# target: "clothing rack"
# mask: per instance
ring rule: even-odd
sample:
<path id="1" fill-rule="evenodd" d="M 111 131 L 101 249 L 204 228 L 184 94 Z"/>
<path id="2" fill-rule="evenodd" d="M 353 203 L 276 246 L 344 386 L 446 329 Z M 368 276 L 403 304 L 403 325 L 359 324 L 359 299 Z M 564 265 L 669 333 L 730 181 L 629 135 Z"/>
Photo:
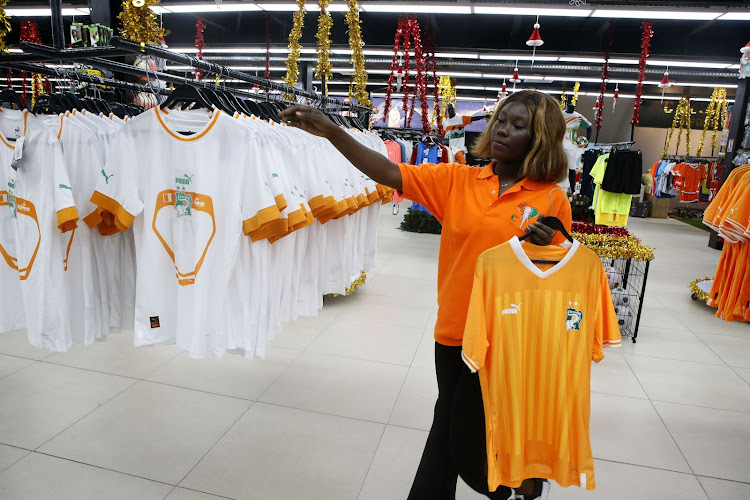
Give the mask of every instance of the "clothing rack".
<path id="1" fill-rule="evenodd" d="M 679 162 L 700 162 L 702 163 L 718 161 L 718 157 L 714 156 L 701 156 L 679 155 L 667 155 L 660 158 L 663 160 L 669 160 Z"/>
<path id="2" fill-rule="evenodd" d="M 611 150 L 624 149 L 630 149 L 632 145 L 635 145 L 634 141 L 621 141 L 623 142 L 601 143 L 590 143 L 586 149 L 589 150 L 594 150 L 598 149 L 602 150 L 607 148 Z"/>

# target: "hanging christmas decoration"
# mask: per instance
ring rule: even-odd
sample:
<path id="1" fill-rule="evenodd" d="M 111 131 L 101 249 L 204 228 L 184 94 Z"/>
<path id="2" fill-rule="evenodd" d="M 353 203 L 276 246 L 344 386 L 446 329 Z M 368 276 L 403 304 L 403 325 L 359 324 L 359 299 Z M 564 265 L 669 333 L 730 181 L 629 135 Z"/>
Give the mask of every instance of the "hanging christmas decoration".
<path id="1" fill-rule="evenodd" d="M 651 38 L 653 35 L 652 23 L 649 21 L 644 21 L 641 26 L 642 31 L 641 44 L 641 53 L 639 59 L 639 72 L 635 91 L 634 102 L 634 107 L 631 122 L 632 126 L 637 126 L 639 122 L 640 107 L 642 102 L 643 82 L 645 78 L 646 63 L 649 53 Z"/>
<path id="2" fill-rule="evenodd" d="M 563 82 L 561 94 L 560 105 L 561 110 L 565 110 L 565 109 L 567 105 L 567 93 L 566 95 L 567 87 L 567 83 Z"/>
<path id="3" fill-rule="evenodd" d="M 28 85 L 27 80 L 29 75 L 26 71 L 22 71 L 22 93 L 20 97 L 22 105 L 30 109 L 34 106 L 36 99 L 43 91 L 43 85 L 37 85 L 37 74 L 32 74 L 32 81 L 31 104 L 28 103 Z M 22 20 L 19 36 L 19 40 L 38 44 L 42 43 L 41 35 L 37 23 L 30 20 Z"/>
<path id="4" fill-rule="evenodd" d="M 431 129 L 436 131 L 439 137 L 443 137 L 445 132 L 443 125 L 442 114 L 439 91 L 439 81 L 437 75 L 437 65 L 435 52 L 437 47 L 434 32 L 430 23 L 425 28 L 426 41 L 425 42 L 425 60 L 426 66 L 425 71 L 432 76 L 432 92 L 434 107 L 430 125 Z M 435 128 L 435 121 L 437 121 L 437 128 Z"/>
<path id="5" fill-rule="evenodd" d="M 288 38 L 288 56 L 285 64 L 287 69 L 284 81 L 286 85 L 292 87 L 296 86 L 299 74 L 298 64 L 300 59 L 301 49 L 300 41 L 304 24 L 304 17 L 306 12 L 305 5 L 307 0 L 297 0 L 296 4 L 298 8 L 293 15 L 293 26 Z"/>
<path id="6" fill-rule="evenodd" d="M 712 146 L 712 155 L 716 145 L 716 140 L 718 131 L 722 124 L 726 124 L 727 118 L 727 92 L 726 88 L 715 88 L 712 93 L 710 102 L 706 112 L 703 131 L 701 137 L 697 151 L 697 156 L 702 156 L 705 137 L 709 127 L 713 127 Z"/>
<path id="7" fill-rule="evenodd" d="M 402 104 L 402 108 L 404 115 L 404 128 L 408 128 L 410 123 L 409 116 L 409 100 L 410 62 L 411 43 L 412 23 L 412 17 L 404 17 L 404 27 L 403 50 L 404 55 L 403 59 L 404 63 L 404 74 L 402 90 L 403 97 Z"/>
<path id="8" fill-rule="evenodd" d="M 205 42 L 203 33 L 206 27 L 206 26 L 203 22 L 202 16 L 198 16 L 196 24 L 196 29 L 195 46 L 197 50 L 197 59 L 203 60 L 203 50 L 205 47 Z M 200 69 L 194 69 L 193 72 L 197 77 L 199 81 L 203 81 L 204 75 L 204 71 Z"/>
<path id="9" fill-rule="evenodd" d="M 574 107 L 577 106 L 578 93 L 580 88 L 580 82 L 576 81 L 574 85 L 573 91 L 573 95 L 571 101 L 571 103 Z"/>
<path id="10" fill-rule="evenodd" d="M 750 77 L 750 41 L 744 47 L 740 48 L 741 55 L 739 63 L 739 78 L 742 79 Z"/>
<path id="11" fill-rule="evenodd" d="M 365 44 L 361 32 L 361 21 L 359 15 L 359 6 L 357 0 L 347 0 L 348 9 L 345 18 L 348 27 L 349 39 L 349 45 L 352 52 L 351 61 L 353 65 L 354 71 L 351 78 L 349 90 L 349 96 L 352 101 L 355 97 L 361 106 L 372 106 L 367 87 L 368 76 L 365 67 L 365 58 L 363 48 Z"/>
<path id="12" fill-rule="evenodd" d="M 328 6 L 331 0 L 319 0 L 320 13 L 318 19 L 318 30 L 316 34 L 317 45 L 316 50 L 318 56 L 314 73 L 315 77 L 322 80 L 324 85 L 324 94 L 328 96 L 328 83 L 332 76 L 332 66 L 330 60 L 330 52 L 331 42 L 330 35 L 333 22 L 332 16 L 328 11 Z"/>
<path id="13" fill-rule="evenodd" d="M 517 64 L 518 64 L 516 60 L 516 65 L 515 65 L 513 74 L 509 81 L 513 83 L 513 92 L 515 92 L 517 83 L 521 83 L 522 81 L 520 78 Z"/>
<path id="14" fill-rule="evenodd" d="M 421 32 L 420 27 L 416 19 L 413 20 L 413 31 L 416 73 L 416 86 L 415 93 L 412 98 L 410 109 L 410 120 L 414 110 L 414 99 L 419 95 L 420 97 L 423 133 L 428 134 L 430 130 L 429 121 L 429 114 L 427 98 L 427 84 L 425 70 L 425 62 L 421 37 Z"/>
<path id="15" fill-rule="evenodd" d="M 12 90 L 13 90 L 12 77 L 12 71 L 9 69 L 7 69 L 7 87 Z"/>
<path id="16" fill-rule="evenodd" d="M 598 115 L 600 108 L 599 100 L 596 100 L 592 109 L 595 111 L 596 115 Z"/>
<path id="17" fill-rule="evenodd" d="M 534 24 L 534 28 L 530 38 L 526 41 L 526 45 L 533 47 L 532 57 L 531 64 L 532 70 L 533 68 L 536 48 L 543 45 L 543 41 L 540 35 L 539 29 L 540 27 L 539 20 L 539 16 L 537 15 L 536 23 Z"/>
<path id="18" fill-rule="evenodd" d="M 455 110 L 456 102 L 456 89 L 452 84 L 451 77 L 444 75 L 440 77 L 438 86 L 439 90 L 440 98 L 443 104 L 443 117 L 447 117 L 447 108 L 449 104 L 453 105 Z"/>
<path id="19" fill-rule="evenodd" d="M 619 84 L 616 84 L 616 86 L 613 97 L 613 103 L 612 110 L 614 113 L 617 100 L 619 97 Z"/>
<path id="20" fill-rule="evenodd" d="M 141 44 L 156 44 L 169 33 L 158 25 L 155 14 L 151 7 L 158 5 L 161 0 L 122 0 L 123 11 L 118 16 L 123 25 L 120 31 L 122 37 L 134 42 Z"/>
<path id="21" fill-rule="evenodd" d="M 662 89 L 661 100 L 661 102 L 663 102 L 665 89 L 671 87 L 672 83 L 669 81 L 669 77 L 668 66 L 664 74 L 663 78 L 659 84 L 658 83 L 658 87 Z"/>
<path id="22" fill-rule="evenodd" d="M 683 131 L 686 131 L 686 154 L 689 155 L 691 150 L 690 141 L 691 121 L 692 111 L 691 105 L 688 97 L 682 97 L 675 111 L 672 125 L 668 133 L 667 139 L 663 153 L 663 157 L 667 156 L 669 148 L 675 128 L 679 127 L 676 148 L 675 150 L 677 155 L 681 141 Z"/>
<path id="23" fill-rule="evenodd" d="M 506 83 L 505 79 L 504 78 L 503 83 L 501 89 L 498 96 L 499 97 L 498 101 L 499 103 L 499 99 L 504 99 L 508 94 Z"/>
<path id="24" fill-rule="evenodd" d="M 265 41 L 266 45 L 265 58 L 265 67 L 264 78 L 269 81 L 271 77 L 270 68 L 270 62 L 271 34 L 271 24 L 272 20 L 271 16 L 266 16 L 265 29 Z"/>
<path id="25" fill-rule="evenodd" d="M 598 134 L 602 125 L 602 116 L 604 108 L 604 99 L 606 90 L 606 86 L 609 78 L 609 60 L 613 39 L 611 25 L 610 23 L 607 35 L 608 40 L 603 62 L 600 90 L 596 103 L 595 112 L 595 126 Z"/>
<path id="26" fill-rule="evenodd" d="M 12 31 L 11 25 L 5 10 L 8 0 L 0 0 L 0 54 L 5 54 L 9 52 L 5 38 L 7 37 L 8 33 Z"/>

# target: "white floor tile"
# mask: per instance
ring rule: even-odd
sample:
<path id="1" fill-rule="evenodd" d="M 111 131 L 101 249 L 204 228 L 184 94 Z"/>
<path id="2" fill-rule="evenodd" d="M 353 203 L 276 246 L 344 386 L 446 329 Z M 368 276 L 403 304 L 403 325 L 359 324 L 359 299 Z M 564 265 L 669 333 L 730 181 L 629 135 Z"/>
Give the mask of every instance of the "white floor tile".
<path id="1" fill-rule="evenodd" d="M 749 385 L 750 383 L 750 368 L 735 368 L 735 370 Z"/>
<path id="2" fill-rule="evenodd" d="M 386 429 L 368 473 L 358 500 L 380 500 L 384 499 L 403 500 L 407 498 L 419 464 L 428 433 L 424 431 L 388 425 Z"/>
<path id="3" fill-rule="evenodd" d="M 267 344 L 273 346 L 293 349 L 301 351 L 307 349 L 312 342 L 335 320 L 336 316 L 332 315 L 320 315 L 315 317 L 302 317 L 293 322 L 282 325 L 282 331 L 274 337 L 274 339 Z"/>
<path id="4" fill-rule="evenodd" d="M 47 362 L 133 378 L 144 378 L 155 370 L 183 352 L 174 345 L 162 345 L 135 347 L 133 343 L 133 332 L 128 332 L 112 333 L 105 339 L 86 347 L 80 342 L 74 343 L 73 347 L 67 352 L 54 354 L 45 360 Z"/>
<path id="5" fill-rule="evenodd" d="M 640 327 L 642 328 L 679 330 L 688 329 L 670 309 L 658 302 L 657 294 L 652 295 L 647 286 L 646 295 L 646 300 L 643 305 Z M 649 281 L 654 279 L 650 276 Z M 652 301 L 652 298 L 657 299 Z"/>
<path id="6" fill-rule="evenodd" d="M 750 484 L 717 479 L 699 476 L 698 479 L 703 486 L 708 495 L 710 500 L 741 499 L 745 499 L 750 498 Z"/>
<path id="7" fill-rule="evenodd" d="M 409 278 L 401 276 L 385 274 L 381 272 L 370 280 L 369 276 L 367 281 L 360 291 L 366 294 L 379 295 L 402 298 L 409 303 L 430 306 L 437 304 L 437 282 L 436 275 L 417 278 Z"/>
<path id="8" fill-rule="evenodd" d="M 722 409 L 750 412 L 750 387 L 729 366 L 724 366 L 639 356 L 625 356 L 649 396 L 652 400 Z"/>
<path id="9" fill-rule="evenodd" d="M 621 353 L 613 349 L 605 350 L 605 359 L 598 363 L 592 363 L 591 372 L 591 379 L 590 383 L 591 391 L 622 396 L 647 399 L 647 396 L 634 374 Z"/>
<path id="10" fill-rule="evenodd" d="M 700 475 L 746 482 L 750 482 L 750 445 L 750 419 L 743 413 L 656 402 L 655 406 L 695 473 Z"/>
<path id="11" fill-rule="evenodd" d="M 36 360 L 42 360 L 52 355 L 53 353 L 31 346 L 29 342 L 26 330 L 22 331 L 16 331 L 0 333 L 0 353 L 15 356 Z"/>
<path id="12" fill-rule="evenodd" d="M 0 474 L 0 488 L 3 498 L 12 499 L 30 499 L 121 500 L 162 500 L 171 490 L 172 486 L 104 469 L 36 453 L 32 453 Z"/>
<path id="13" fill-rule="evenodd" d="M 43 363 L 37 363 L 0 380 L 0 442 L 29 449 L 35 449 L 125 389 L 135 381 L 130 379 L 89 371 Z"/>
<path id="14" fill-rule="evenodd" d="M 0 445 L 0 472 L 13 464 L 25 456 L 29 453 L 29 451 L 19 448 L 4 445 Z"/>
<path id="15" fill-rule="evenodd" d="M 304 352 L 289 368 L 261 397 L 259 401 L 297 408 L 383 423 L 387 421 L 407 373 L 408 368 L 400 366 L 308 352 Z"/>
<path id="16" fill-rule="evenodd" d="M 269 346 L 265 359 L 246 359 L 241 355 L 229 353 L 221 358 L 210 357 L 195 359 L 185 354 L 176 357 L 149 376 L 147 380 L 160 383 L 222 395 L 252 400 L 257 399 L 291 364 L 301 353 L 295 350 Z"/>
<path id="17" fill-rule="evenodd" d="M 434 329 L 426 328 L 424 332 L 418 348 L 411 366 L 418 368 L 426 368 L 434 372 L 435 370 L 435 348 Z"/>
<path id="18" fill-rule="evenodd" d="M 746 338 L 732 336 L 708 334 L 699 334 L 696 335 L 724 361 L 730 366 L 744 368 L 750 368 L 750 335 Z"/>
<path id="19" fill-rule="evenodd" d="M 563 488 L 552 482 L 549 499 L 560 500 L 596 499 L 609 500 L 661 500 L 668 499 L 691 500 L 707 500 L 706 495 L 696 477 L 691 474 L 687 474 L 600 460 L 595 460 L 596 491 L 590 491 L 573 486 L 568 488 Z"/>
<path id="20" fill-rule="evenodd" d="M 331 300 L 332 306 L 338 308 L 338 315 L 355 319 L 363 323 L 378 323 L 409 327 L 423 330 L 427 324 L 433 312 L 434 305 L 422 305 L 410 303 L 408 299 L 388 296 L 360 294 L 355 294 L 348 297 L 339 297 L 337 301 Z"/>
<path id="21" fill-rule="evenodd" d="M 222 497 L 208 494 L 180 487 L 176 487 L 164 500 L 221 500 L 229 497 Z"/>
<path id="22" fill-rule="evenodd" d="M 253 403 L 247 401 L 146 382 L 139 382 L 43 446 L 39 451 L 77 461 L 176 485 Z"/>
<path id="23" fill-rule="evenodd" d="M 29 366 L 35 363 L 35 361 L 25 358 L 4 355 L 0 354 L 0 379 Z"/>
<path id="24" fill-rule="evenodd" d="M 636 343 L 628 342 L 623 342 L 621 350 L 624 354 L 642 355 L 660 358 L 681 360 L 723 365 L 723 361 L 694 334 L 689 330 L 673 330 L 652 328 L 641 326 Z"/>
<path id="25" fill-rule="evenodd" d="M 432 424 L 435 404 L 438 394 L 438 390 L 435 371 L 428 369 L 411 367 L 392 413 L 389 423 L 395 425 L 417 429 L 429 430 Z"/>
<path id="26" fill-rule="evenodd" d="M 309 351 L 360 359 L 409 366 L 412 362 L 423 333 L 423 329 L 377 323 L 363 322 L 355 318 L 343 316 L 336 319 L 309 347 Z"/>
<path id="27" fill-rule="evenodd" d="M 727 322 L 715 316 L 716 309 L 711 308 L 702 303 L 695 302 L 681 310 L 672 309 L 693 332 L 700 333 L 710 333 L 746 337 L 750 337 L 750 325 L 744 322 Z"/>
<path id="28" fill-rule="evenodd" d="M 681 472 L 691 472 L 685 459 L 650 401 L 595 393 L 591 398 L 590 434 L 593 456 L 596 458 Z"/>
<path id="29" fill-rule="evenodd" d="M 401 276 L 407 278 L 423 279 L 427 276 L 437 276 L 437 259 L 431 256 L 415 255 L 409 255 L 409 248 L 404 248 L 401 253 L 395 257 L 383 267 L 380 273 L 395 276 Z"/>
<path id="30" fill-rule="evenodd" d="M 384 429 L 383 425 L 295 409 L 257 403 L 247 413 L 195 468 L 180 485 L 186 487 L 239 499 L 287 500 L 294 499 L 326 500 L 330 499 L 343 500 L 356 499 L 376 451 Z"/>

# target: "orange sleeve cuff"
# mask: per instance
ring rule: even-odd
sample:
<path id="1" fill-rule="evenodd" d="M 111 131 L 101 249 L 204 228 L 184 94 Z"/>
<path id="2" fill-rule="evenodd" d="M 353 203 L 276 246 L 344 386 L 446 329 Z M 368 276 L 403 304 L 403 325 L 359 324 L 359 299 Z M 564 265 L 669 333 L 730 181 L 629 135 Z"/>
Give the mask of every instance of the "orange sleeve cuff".
<path id="1" fill-rule="evenodd" d="M 77 222 L 79 218 L 77 211 L 75 207 L 68 207 L 57 212 L 57 223 L 58 227 L 62 233 L 68 232 L 73 230 L 77 228 Z"/>
<path id="2" fill-rule="evenodd" d="M 103 220 L 106 224 L 107 221 L 102 218 L 101 219 L 102 211 L 106 211 L 114 215 L 113 222 L 118 231 L 126 231 L 132 224 L 135 217 L 129 213 L 115 200 L 95 190 L 90 200 L 101 209 L 99 212 L 100 218 L 98 222 L 101 223 Z M 89 219 L 91 215 L 86 218 Z"/>
<path id="3" fill-rule="evenodd" d="M 277 206 L 273 205 L 274 206 L 267 207 L 259 211 L 256 215 L 249 219 L 243 221 L 243 230 L 246 235 L 250 235 L 260 229 L 265 225 L 280 218 L 281 218 L 281 213 Z"/>

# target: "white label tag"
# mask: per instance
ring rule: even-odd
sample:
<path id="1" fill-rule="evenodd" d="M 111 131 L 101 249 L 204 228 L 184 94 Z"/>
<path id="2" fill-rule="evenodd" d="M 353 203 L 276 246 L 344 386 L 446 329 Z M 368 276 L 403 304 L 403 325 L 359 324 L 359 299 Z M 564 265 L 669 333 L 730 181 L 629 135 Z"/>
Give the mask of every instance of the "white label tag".
<path id="1" fill-rule="evenodd" d="M 19 137 L 15 143 L 15 148 L 12 162 L 11 166 L 14 170 L 18 170 L 23 154 L 23 149 L 25 137 Z"/>
<path id="2" fill-rule="evenodd" d="M 400 207 L 398 204 L 394 204 L 393 207 L 393 215 L 397 215 L 399 213 Z"/>

